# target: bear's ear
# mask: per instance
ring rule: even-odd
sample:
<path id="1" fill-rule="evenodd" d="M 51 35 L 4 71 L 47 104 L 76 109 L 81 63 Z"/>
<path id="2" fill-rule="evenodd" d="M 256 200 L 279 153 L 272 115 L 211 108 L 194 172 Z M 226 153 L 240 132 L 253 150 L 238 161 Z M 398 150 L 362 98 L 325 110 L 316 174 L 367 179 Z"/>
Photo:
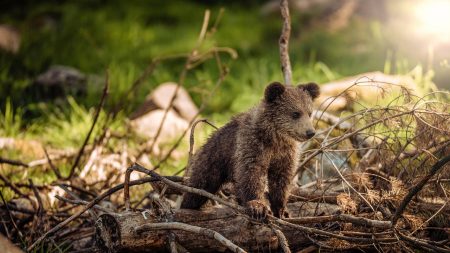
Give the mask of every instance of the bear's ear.
<path id="1" fill-rule="evenodd" d="M 274 82 L 272 83 L 266 87 L 265 92 L 265 100 L 270 103 L 274 102 L 280 95 L 284 93 L 285 89 L 285 86 L 282 84 L 278 82 Z"/>
<path id="2" fill-rule="evenodd" d="M 319 86 L 315 83 L 310 83 L 306 84 L 297 86 L 302 89 L 308 93 L 311 97 L 313 100 L 319 96 L 320 94 L 320 90 Z"/>

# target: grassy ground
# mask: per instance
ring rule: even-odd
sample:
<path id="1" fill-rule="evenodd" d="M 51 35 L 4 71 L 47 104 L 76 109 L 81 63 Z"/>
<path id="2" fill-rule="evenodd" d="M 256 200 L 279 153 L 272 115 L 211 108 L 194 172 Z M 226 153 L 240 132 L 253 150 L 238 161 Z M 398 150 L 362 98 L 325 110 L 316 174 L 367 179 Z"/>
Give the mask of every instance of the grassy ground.
<path id="1" fill-rule="evenodd" d="M 78 147 L 82 143 L 92 121 L 93 106 L 97 104 L 101 94 L 102 83 L 97 80 L 103 78 L 105 70 L 109 69 L 111 84 L 111 92 L 103 112 L 102 117 L 122 98 L 123 94 L 151 61 L 155 57 L 189 52 L 196 43 L 205 9 L 212 9 L 211 24 L 215 22 L 221 7 L 225 4 L 224 12 L 216 33 L 208 38 L 201 50 L 205 51 L 214 46 L 235 48 L 239 56 L 235 61 L 225 54 L 221 58 L 231 71 L 203 114 L 221 126 L 233 114 L 247 109 L 258 101 L 266 84 L 274 80 L 282 80 L 278 56 L 278 39 L 281 23 L 278 15 L 261 15 L 259 3 L 249 3 L 243 6 L 236 2 L 211 5 L 205 5 L 190 1 L 116 1 L 104 2 L 98 1 L 66 1 L 60 2 L 44 1 L 38 5 L 26 1 L 21 5 L 10 4 L 9 11 L 0 18 L 1 22 L 12 24 L 22 30 L 22 44 L 18 55 L 0 52 L 0 136 L 6 136 L 37 140 L 47 145 L 58 148 Z M 330 33 L 319 27 L 313 29 L 307 26 L 308 20 L 293 13 L 293 32 L 291 46 L 294 80 L 300 82 L 314 81 L 322 83 L 348 75 L 377 70 L 404 74 L 413 68 L 403 61 L 389 59 L 390 51 L 379 22 L 356 19 L 342 31 Z M 42 97 L 33 96 L 29 91 L 35 77 L 53 65 L 68 65 L 90 75 L 87 94 L 80 96 L 70 96 L 60 101 L 49 101 Z M 114 124 L 113 130 L 121 130 L 126 117 L 141 103 L 152 89 L 162 82 L 178 80 L 184 60 L 163 62 L 142 85 L 132 100 L 126 102 L 126 106 Z M 189 72 L 184 84 L 198 105 L 219 75 L 215 61 L 212 59 Z M 430 82 L 430 76 L 423 76 L 424 71 L 418 69 L 421 81 Z"/>

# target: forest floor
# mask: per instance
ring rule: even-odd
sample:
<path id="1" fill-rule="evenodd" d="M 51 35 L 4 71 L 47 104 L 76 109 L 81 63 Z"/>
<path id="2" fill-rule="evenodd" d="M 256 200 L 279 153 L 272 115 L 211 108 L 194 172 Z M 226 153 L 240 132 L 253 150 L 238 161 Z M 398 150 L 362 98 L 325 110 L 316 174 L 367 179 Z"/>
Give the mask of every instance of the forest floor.
<path id="1" fill-rule="evenodd" d="M 235 202 L 230 192 L 224 190 L 221 197 L 212 197 L 221 211 L 181 212 L 176 209 L 181 192 L 193 190 L 183 187 L 183 174 L 189 157 L 215 128 L 201 123 L 194 134 L 194 126 L 199 122 L 222 126 L 233 115 L 248 109 L 260 100 L 265 86 L 273 80 L 282 80 L 278 56 L 279 16 L 265 16 L 267 22 L 262 23 L 260 10 L 251 5 L 243 7 L 230 4 L 223 13 L 215 4 L 205 15 L 205 6 L 191 2 L 177 9 L 178 1 L 161 6 L 114 1 L 99 7 L 96 2 L 75 4 L 68 2 L 56 6 L 44 3 L 38 8 L 24 6 L 28 14 L 17 21 L 14 7 L 1 21 L 23 28 L 21 50 L 17 53 L 0 53 L 0 90 L 0 163 L 2 234 L 24 249 L 31 251 L 57 252 L 107 249 L 136 250 L 129 245 L 164 250 L 174 245 L 181 253 L 183 246 L 194 252 L 208 245 L 216 250 L 274 250 L 289 243 L 295 251 L 307 247 L 311 250 L 377 250 L 421 248 L 426 251 L 449 252 L 449 164 L 449 94 L 437 89 L 433 81 L 434 72 L 398 59 L 394 61 L 386 56 L 387 46 L 372 20 L 353 22 L 339 33 L 332 33 L 318 27 L 309 28 L 305 20 L 295 25 L 291 45 L 294 80 L 299 83 L 313 81 L 330 88 L 344 77 L 361 74 L 366 76 L 328 94 L 324 101 L 345 102 L 337 111 L 319 104 L 312 118 L 319 134 L 312 140 L 302 144 L 302 155 L 296 185 L 292 191 L 289 207 L 294 216 L 284 220 L 272 218 L 269 224 L 250 219 Z M 147 100 L 147 96 L 165 82 L 173 82 L 188 93 L 197 108 L 193 117 L 185 118 L 181 130 L 175 132 L 175 137 L 166 139 L 163 124 L 156 124 L 157 137 L 150 138 L 135 131 L 133 115 Z M 211 229 L 235 243 L 213 237 L 198 243 L 192 235 L 195 231 L 207 237 L 212 233 L 172 223 L 174 233 L 152 232 L 148 226 L 132 232 L 129 227 L 144 225 L 146 209 L 152 222 L 162 230 L 164 220 Z M 44 74 L 56 65 L 66 66 L 63 85 L 46 83 Z M 244 238 L 232 238 L 238 231 L 230 230 L 227 222 L 247 224 Z M 158 108 L 162 114 L 181 114 L 170 92 L 169 107 Z M 414 83 L 414 88 L 381 77 L 384 73 L 391 78 L 400 76 Z M 140 171 L 131 174 L 130 200 L 122 192 L 132 168 Z M 122 222 L 121 213 L 135 223 Z M 263 233 L 259 242 L 253 235 L 258 231 Z M 119 231 L 123 237 L 119 241 L 112 230 Z M 367 71 L 381 71 L 373 77 Z M 218 218 L 220 223 L 208 223 Z"/>

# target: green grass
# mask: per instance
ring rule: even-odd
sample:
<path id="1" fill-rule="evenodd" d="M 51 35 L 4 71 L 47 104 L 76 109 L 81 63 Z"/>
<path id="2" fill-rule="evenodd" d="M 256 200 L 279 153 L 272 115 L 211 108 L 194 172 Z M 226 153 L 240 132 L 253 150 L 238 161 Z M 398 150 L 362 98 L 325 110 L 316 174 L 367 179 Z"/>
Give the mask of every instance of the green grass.
<path id="1" fill-rule="evenodd" d="M 106 69 L 110 70 L 111 76 L 112 92 L 110 100 L 117 100 L 154 57 L 179 53 L 189 52 L 196 43 L 205 9 L 210 8 L 212 12 L 210 26 L 214 23 L 221 5 L 207 6 L 193 2 L 173 1 L 162 3 L 155 1 L 113 1 L 106 3 L 91 1 L 67 2 L 56 4 L 45 1 L 41 4 L 28 6 L 25 17 L 18 19 L 13 11 L 2 17 L 0 21 L 11 23 L 22 29 L 22 44 L 19 53 L 15 55 L 0 52 L 0 64 L 2 68 L 0 77 L 2 93 L 12 98 L 15 105 L 29 106 L 30 100 L 23 104 L 21 94 L 25 87 L 32 85 L 33 77 L 55 64 L 72 66 L 86 73 L 103 77 Z M 278 16 L 262 16 L 258 10 L 258 5 L 243 6 L 227 4 L 217 31 L 206 43 L 206 47 L 214 45 L 234 48 L 238 51 L 239 59 L 231 65 L 230 81 L 225 81 L 224 86 L 241 86 L 236 88 L 224 88 L 221 92 L 224 102 L 214 101 L 212 111 L 228 109 L 231 104 L 231 98 L 243 91 L 239 88 L 255 84 L 249 82 L 265 83 L 269 80 L 280 80 L 277 42 L 281 24 Z M 325 80 L 321 75 L 308 75 L 310 67 L 315 68 L 315 61 L 322 62 L 336 72 L 350 74 L 383 67 L 384 57 L 383 49 L 373 23 L 355 22 L 355 24 L 339 34 L 330 34 L 320 29 L 308 30 L 302 38 L 293 34 L 291 45 L 291 56 L 293 64 L 298 71 L 294 71 L 297 81 Z M 176 61 L 161 65 L 150 79 L 145 82 L 141 91 L 136 99 L 136 104 L 144 99 L 146 93 L 162 81 L 177 80 L 183 61 Z M 186 84 L 187 88 L 197 87 L 198 83 L 216 73 L 210 71 L 216 66 L 201 66 L 200 70 L 188 77 Z M 95 105 L 102 86 L 92 84 L 86 97 L 76 97 L 77 101 L 89 107 Z M 364 52 L 348 52 L 351 44 L 370 44 Z M 303 22 L 293 22 L 293 29 L 301 29 Z M 380 53 L 377 58 L 368 59 L 374 55 L 374 51 Z M 201 100 L 194 94 L 194 99 Z"/>
<path id="2" fill-rule="evenodd" d="M 98 132 L 107 112 L 118 102 L 124 100 L 124 94 L 155 57 L 190 52 L 196 43 L 205 10 L 211 9 L 210 28 L 215 22 L 220 8 L 225 6 L 223 15 L 215 33 L 208 36 L 200 51 L 204 52 L 214 46 L 235 48 L 239 56 L 235 61 L 225 54 L 221 54 L 222 63 L 230 69 L 229 74 L 215 95 L 211 97 L 203 115 L 221 126 L 234 114 L 248 109 L 260 100 L 265 86 L 272 81 L 282 81 L 279 63 L 278 40 L 281 24 L 279 15 L 261 16 L 259 3 L 251 3 L 244 5 L 224 2 L 207 6 L 193 1 L 148 1 L 138 0 L 124 1 L 115 0 L 106 2 L 96 1 L 65 1 L 61 2 L 43 1 L 38 4 L 29 3 L 12 9 L 0 17 L 0 22 L 13 24 L 22 31 L 22 44 L 18 54 L 0 52 L 0 136 L 37 140 L 46 145 L 57 148 L 75 148 L 80 146 L 93 120 L 94 108 L 100 100 L 106 69 L 110 74 L 110 92 L 93 136 Z M 306 26 L 309 17 L 293 13 L 293 31 L 290 46 L 294 80 L 299 83 L 312 81 L 323 83 L 349 75 L 378 70 L 393 74 L 411 74 L 425 91 L 436 88 L 432 82 L 433 72 L 424 70 L 399 57 L 392 57 L 395 53 L 386 42 L 386 32 L 380 22 L 355 19 L 342 31 L 331 33 L 319 27 L 310 28 Z M 78 69 L 89 76 L 86 95 L 69 94 L 67 98 L 52 100 L 30 94 L 34 78 L 53 65 L 67 65 Z M 147 94 L 160 83 L 178 80 L 185 59 L 163 61 L 150 77 L 145 80 L 131 99 L 125 101 L 123 110 L 112 126 L 113 130 L 126 134 L 126 117 L 143 102 Z M 188 72 L 184 85 L 198 106 L 215 84 L 219 74 L 216 61 L 212 58 Z M 183 162 L 171 161 L 176 168 L 182 167 Z"/>
<path id="3" fill-rule="evenodd" d="M 0 112 L 0 135 L 14 137 L 18 137 L 21 133 L 21 128 L 23 124 L 22 120 L 22 116 L 23 117 L 21 108 L 14 109 L 14 107 L 11 102 L 10 98 L 7 98 L 4 106 L 4 110 Z"/>

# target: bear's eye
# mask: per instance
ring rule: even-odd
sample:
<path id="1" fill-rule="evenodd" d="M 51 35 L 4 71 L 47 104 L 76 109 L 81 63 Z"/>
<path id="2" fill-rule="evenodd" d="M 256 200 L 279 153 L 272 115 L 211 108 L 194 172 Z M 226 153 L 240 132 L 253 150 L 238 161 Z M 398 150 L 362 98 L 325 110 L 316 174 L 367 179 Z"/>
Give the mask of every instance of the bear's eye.
<path id="1" fill-rule="evenodd" d="M 309 112 L 308 114 L 310 118 L 312 114 L 312 113 L 313 112 Z"/>
<path id="2" fill-rule="evenodd" d="M 299 119 L 301 116 L 301 112 L 293 112 L 292 114 L 292 118 L 295 119 Z"/>

